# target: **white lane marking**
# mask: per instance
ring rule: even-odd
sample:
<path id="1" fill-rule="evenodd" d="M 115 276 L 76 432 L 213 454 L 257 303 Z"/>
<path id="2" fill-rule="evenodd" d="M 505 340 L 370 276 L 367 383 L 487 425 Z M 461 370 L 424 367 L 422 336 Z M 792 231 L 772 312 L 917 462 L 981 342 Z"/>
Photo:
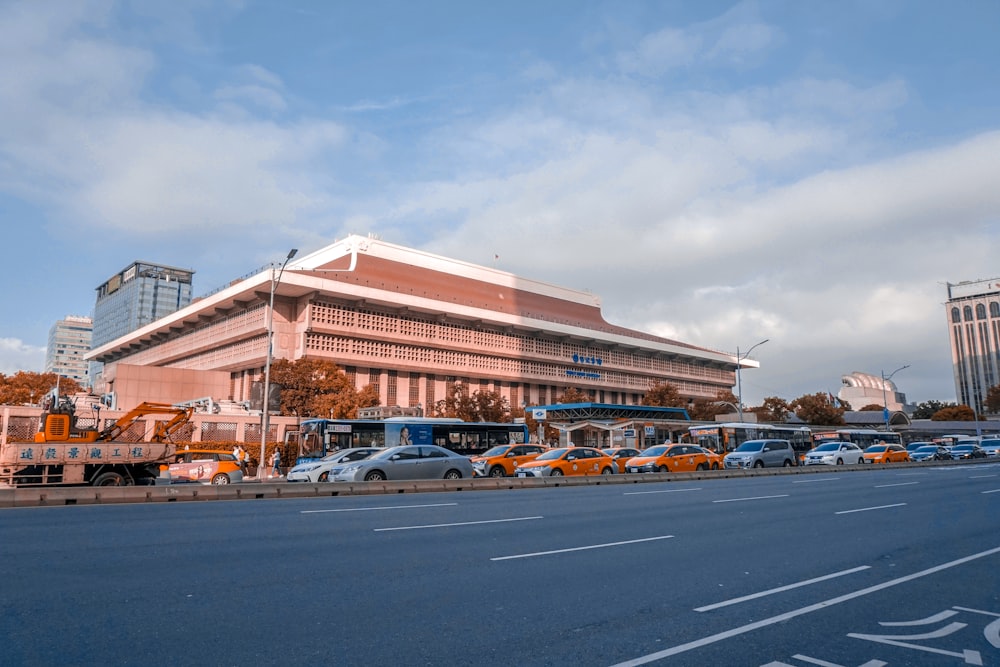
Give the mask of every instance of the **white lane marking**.
<path id="1" fill-rule="evenodd" d="M 992 474 L 988 475 L 982 475 L 970 476 L 969 479 L 977 479 L 992 478 L 998 476 L 995 474 Z"/>
<path id="2" fill-rule="evenodd" d="M 860 566 L 854 568 L 821 576 L 811 579 L 775 588 L 733 599 L 700 607 L 693 610 L 697 612 L 703 612 L 712 610 L 786 591 L 816 583 L 870 569 L 870 566 Z"/>
<path id="3" fill-rule="evenodd" d="M 910 485 L 916 485 L 920 482 L 904 482 L 902 483 L 895 483 L 891 484 L 875 485 L 874 488 L 885 488 Z"/>
<path id="4" fill-rule="evenodd" d="M 343 512 L 366 511 L 384 510 L 422 508 L 434 507 L 457 506 L 459 503 L 437 503 L 433 504 L 406 505 L 398 506 L 377 506 L 353 508 L 328 509 L 320 510 L 304 510 L 299 513 L 305 514 L 318 513 Z"/>
<path id="5" fill-rule="evenodd" d="M 848 510 L 835 512 L 835 515 L 847 514 L 861 512 L 883 509 L 905 506 L 908 503 L 898 503 L 894 504 L 884 505 Z"/>
<path id="6" fill-rule="evenodd" d="M 612 667 L 634 667 L 699 648 L 814 612 L 824 610 L 839 604 L 949 569 L 969 562 L 1000 553 L 1000 546 L 992 549 L 951 561 L 911 574 L 907 575 L 846 594 L 722 632 L 613 665 Z"/>
<path id="7" fill-rule="evenodd" d="M 792 484 L 807 483 L 819 482 L 832 481 L 836 481 L 842 478 L 837 477 L 830 477 L 828 478 L 823 478 L 803 480 L 793 480 Z"/>
<path id="8" fill-rule="evenodd" d="M 673 538 L 673 535 L 660 536 L 617 542 L 592 545 L 562 549 L 530 553 L 490 558 L 491 561 L 499 561 L 532 557 L 564 553 L 633 544 Z"/>
<path id="9" fill-rule="evenodd" d="M 719 503 L 736 502 L 756 500 L 779 498 L 788 497 L 790 494 L 779 494 L 781 495 L 776 495 L 753 497 L 749 497 L 729 499 L 714 500 L 713 503 Z"/>
<path id="10" fill-rule="evenodd" d="M 992 490 L 983 491 L 980 493 L 984 494 L 988 494 L 1000 492 L 1000 489 L 994 489 Z"/>
<path id="11" fill-rule="evenodd" d="M 626 492 L 622 495 L 638 495 L 649 494 L 668 493 L 679 492 L 694 491 L 701 490 L 701 487 L 696 487 L 694 488 L 685 488 L 662 490 L 647 491 L 633 492 Z"/>
<path id="12" fill-rule="evenodd" d="M 924 476 L 925 476 L 929 473 L 922 472 L 919 472 L 915 473 L 898 473 L 897 476 L 901 477 Z"/>
<path id="13" fill-rule="evenodd" d="M 928 617 L 911 621 L 885 622 L 879 622 L 879 625 L 886 627 L 912 627 L 926 625 L 932 625 L 957 615 L 958 612 L 953 610 L 946 610 Z"/>
<path id="14" fill-rule="evenodd" d="M 462 526 L 508 522 L 534 520 L 542 519 L 542 516 L 532 516 L 530 517 L 522 517 L 503 519 L 473 521 L 423 525 L 406 526 L 372 529 L 376 532 L 381 532 L 422 529 Z"/>
<path id="15" fill-rule="evenodd" d="M 840 665 L 800 654 L 797 654 L 791 657 L 797 660 L 821 667 L 842 667 Z M 863 663 L 860 667 L 885 667 L 888 663 L 875 659 Z M 768 663 L 765 667 L 770 667 L 773 665 L 776 667 L 785 665 L 785 663 Z"/>

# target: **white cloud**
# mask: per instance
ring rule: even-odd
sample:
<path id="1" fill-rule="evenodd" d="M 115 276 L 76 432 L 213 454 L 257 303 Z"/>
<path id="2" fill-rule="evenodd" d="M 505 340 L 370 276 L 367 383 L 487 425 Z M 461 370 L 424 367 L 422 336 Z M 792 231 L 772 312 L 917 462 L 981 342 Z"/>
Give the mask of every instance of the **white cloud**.
<path id="1" fill-rule="evenodd" d="M 18 371 L 43 372 L 45 363 L 46 348 L 28 344 L 21 340 L 14 338 L 0 338 L 0 372 L 10 376 Z"/>

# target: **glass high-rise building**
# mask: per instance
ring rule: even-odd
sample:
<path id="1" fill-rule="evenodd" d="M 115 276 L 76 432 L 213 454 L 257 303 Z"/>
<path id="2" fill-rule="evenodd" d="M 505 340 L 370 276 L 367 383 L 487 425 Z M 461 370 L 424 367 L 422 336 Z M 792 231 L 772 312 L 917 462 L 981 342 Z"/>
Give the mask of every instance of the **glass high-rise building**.
<path id="1" fill-rule="evenodd" d="M 91 347 L 96 348 L 149 324 L 190 304 L 192 300 L 192 270 L 136 261 L 111 277 L 96 289 L 97 295 L 94 311 Z M 94 362 L 90 368 L 91 379 L 97 379 L 102 365 Z"/>
<path id="2" fill-rule="evenodd" d="M 972 408 L 980 415 L 983 410 L 985 397 L 990 388 L 1000 384 L 1000 277 L 989 280 L 967 281 L 956 284 L 948 284 L 948 300 L 946 304 L 957 398 L 958 402 Z"/>
<path id="3" fill-rule="evenodd" d="M 90 386 L 89 365 L 84 356 L 91 350 L 92 322 L 91 317 L 68 316 L 53 325 L 49 332 L 44 372 L 52 373 L 75 380 L 82 386 Z"/>

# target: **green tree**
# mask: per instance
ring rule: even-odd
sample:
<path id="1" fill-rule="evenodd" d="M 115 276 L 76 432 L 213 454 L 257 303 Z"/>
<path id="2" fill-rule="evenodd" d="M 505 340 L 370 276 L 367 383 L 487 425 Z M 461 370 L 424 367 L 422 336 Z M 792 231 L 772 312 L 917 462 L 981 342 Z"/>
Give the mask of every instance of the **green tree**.
<path id="1" fill-rule="evenodd" d="M 480 390 L 470 393 L 467 385 L 463 383 L 455 383 L 446 397 L 436 402 L 434 409 L 435 416 L 442 417 L 455 418 L 470 422 L 484 421 L 493 422 L 510 422 L 512 418 L 509 401 L 497 392 Z"/>
<path id="2" fill-rule="evenodd" d="M 592 401 L 590 395 L 575 387 L 570 387 L 565 390 L 558 398 L 556 402 L 558 404 L 587 403 Z"/>
<path id="3" fill-rule="evenodd" d="M 479 421 L 509 423 L 512 419 L 512 409 L 507 398 L 503 397 L 499 392 L 478 390 L 473 393 L 473 403 Z M 525 412 L 519 407 L 520 417 Z"/>
<path id="4" fill-rule="evenodd" d="M 735 413 L 739 411 L 737 407 L 738 399 L 729 389 L 720 389 L 713 400 L 698 398 L 694 400 L 691 404 L 687 406 L 689 416 L 694 420 L 701 421 L 710 421 L 715 420 L 716 416 L 726 414 Z"/>
<path id="5" fill-rule="evenodd" d="M 819 392 L 814 394 L 801 396 L 790 403 L 790 407 L 799 419 L 808 424 L 815 425 L 844 425 L 843 415 L 846 410 L 842 405 L 836 406 L 829 393 Z"/>
<path id="6" fill-rule="evenodd" d="M 1000 385 L 994 385 L 988 390 L 984 400 L 984 408 L 991 414 L 995 414 L 1000 413 Z"/>
<path id="7" fill-rule="evenodd" d="M 667 382 L 657 382 L 648 389 L 641 400 L 641 405 L 647 406 L 668 407 L 686 407 L 686 400 L 682 397 L 678 388 L 674 384 Z"/>
<path id="8" fill-rule="evenodd" d="M 58 386 L 60 395 L 67 396 L 72 396 L 83 391 L 79 383 L 72 379 L 59 376 L 55 373 L 42 373 L 23 371 L 18 371 L 14 374 L 9 376 L 0 373 L 0 404 L 9 405 L 39 405 L 44 397 Z"/>
<path id="9" fill-rule="evenodd" d="M 934 421 L 973 421 L 977 418 L 974 412 L 969 406 L 963 405 L 956 405 L 939 409 L 930 419 Z"/>
<path id="10" fill-rule="evenodd" d="M 935 400 L 931 400 L 918 404 L 912 416 L 913 419 L 931 419 L 935 413 L 944 408 L 954 406 L 954 403 L 948 403 Z"/>
<path id="11" fill-rule="evenodd" d="M 276 360 L 271 366 L 271 379 L 274 384 L 281 386 L 281 405 L 280 414 L 304 417 L 357 418 L 357 408 L 378 405 L 378 397 L 370 386 L 357 392 L 347 377 L 335 363 L 327 360 L 303 358 L 295 361 L 283 359 Z"/>
<path id="12" fill-rule="evenodd" d="M 763 400 L 761 406 L 749 409 L 757 415 L 758 421 L 769 423 L 781 423 L 785 422 L 790 411 L 788 402 L 778 397 L 768 397 Z"/>

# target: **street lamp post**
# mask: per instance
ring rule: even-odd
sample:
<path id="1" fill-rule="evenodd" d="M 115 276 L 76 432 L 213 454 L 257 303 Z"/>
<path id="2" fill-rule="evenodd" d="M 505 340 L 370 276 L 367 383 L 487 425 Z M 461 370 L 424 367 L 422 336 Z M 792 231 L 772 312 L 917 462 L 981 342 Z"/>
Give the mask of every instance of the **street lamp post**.
<path id="1" fill-rule="evenodd" d="M 890 430 L 888 405 L 887 400 L 886 385 L 896 373 L 910 367 L 909 365 L 904 365 L 888 375 L 884 374 L 884 369 L 881 373 L 882 381 L 883 402 L 884 410 L 885 429 L 887 432 Z"/>
<path id="2" fill-rule="evenodd" d="M 267 345 L 263 391 L 262 410 L 262 429 L 260 451 L 260 455 L 257 472 L 257 480 L 263 480 L 265 462 L 267 437 L 270 425 L 269 413 L 270 373 L 273 354 L 272 350 L 274 297 L 276 288 L 281 278 L 283 271 L 288 263 L 297 253 L 297 249 L 293 248 L 289 251 L 276 276 L 272 264 L 271 273 L 269 305 L 266 328 L 267 332 Z"/>
<path id="3" fill-rule="evenodd" d="M 737 378 L 738 400 L 738 410 L 739 422 L 743 423 L 743 412 L 742 391 L 741 372 L 742 360 L 746 358 L 753 349 L 769 341 L 769 339 L 765 339 L 757 343 L 752 346 L 741 355 L 739 348 L 737 346 Z"/>

